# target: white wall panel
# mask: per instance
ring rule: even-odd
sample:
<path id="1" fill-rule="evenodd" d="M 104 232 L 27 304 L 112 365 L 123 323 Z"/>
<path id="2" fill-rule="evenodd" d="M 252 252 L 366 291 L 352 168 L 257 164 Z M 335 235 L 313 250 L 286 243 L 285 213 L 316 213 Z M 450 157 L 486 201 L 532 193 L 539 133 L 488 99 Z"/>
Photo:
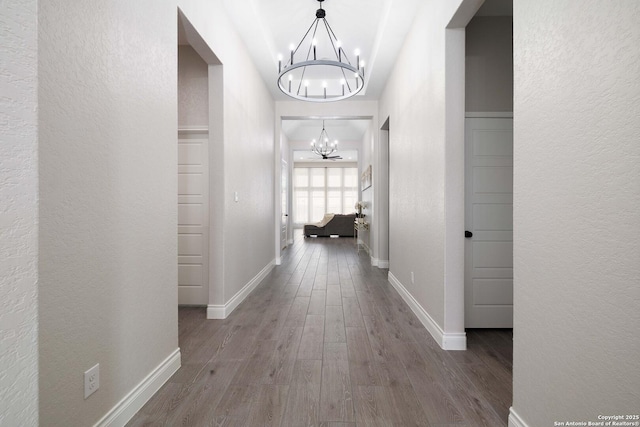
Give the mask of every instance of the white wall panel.
<path id="1" fill-rule="evenodd" d="M 168 0 L 134 2 L 89 0 L 80 2 L 38 1 L 39 145 L 40 200 L 39 283 L 39 353 L 40 359 L 39 400 L 40 425 L 75 427 L 94 425 L 178 348 L 176 289 L 177 277 L 177 173 L 177 96 L 176 92 L 177 66 L 176 2 Z M 83 371 L 100 363 L 100 389 L 87 399 L 83 399 Z"/>
<path id="2" fill-rule="evenodd" d="M 511 204 L 475 204 L 473 207 L 473 215 L 475 231 L 513 231 L 513 209 Z"/>
<path id="3" fill-rule="evenodd" d="M 10 426 L 35 426 L 39 424 L 38 407 L 38 236 L 38 215 L 39 211 L 38 192 L 38 95 L 37 62 L 38 58 L 37 39 L 37 0 L 7 0 L 0 7 L 0 129 L 0 285 L 0 424 Z"/>
<path id="4" fill-rule="evenodd" d="M 637 414 L 639 406 L 640 350 L 640 245 L 637 238 L 640 234 L 640 143 L 640 78 L 640 4 L 637 0 L 599 1 L 514 0 L 514 53 L 515 61 L 514 122 L 515 148 L 514 229 L 515 315 L 513 425 L 546 426 L 558 421 L 599 421 L 598 416 L 608 414 Z"/>
<path id="5" fill-rule="evenodd" d="M 489 193 L 500 194 L 504 193 L 511 194 L 513 190 L 513 167 L 473 167 L 474 191 L 476 193 Z"/>
<path id="6" fill-rule="evenodd" d="M 202 195 L 205 187 L 204 178 L 202 173 L 182 173 L 178 175 L 178 195 Z"/>
<path id="7" fill-rule="evenodd" d="M 178 234 L 178 253 L 183 256 L 200 255 L 202 254 L 202 250 L 203 238 L 201 234 Z"/>
<path id="8" fill-rule="evenodd" d="M 473 304 L 478 305 L 507 305 L 511 306 L 513 303 L 513 279 L 499 279 L 493 278 L 491 279 L 473 279 Z"/>
<path id="9" fill-rule="evenodd" d="M 202 143 L 183 143 L 178 146 L 178 165 L 201 165 L 203 160 L 203 156 L 207 154 L 202 150 Z"/>
<path id="10" fill-rule="evenodd" d="M 473 242 L 473 268 L 513 268 L 513 263 L 512 252 L 513 244 L 512 242 Z"/>
<path id="11" fill-rule="evenodd" d="M 490 156 L 503 155 L 513 156 L 513 131 L 498 131 L 494 130 L 490 131 L 475 130 L 473 138 L 473 156 Z"/>

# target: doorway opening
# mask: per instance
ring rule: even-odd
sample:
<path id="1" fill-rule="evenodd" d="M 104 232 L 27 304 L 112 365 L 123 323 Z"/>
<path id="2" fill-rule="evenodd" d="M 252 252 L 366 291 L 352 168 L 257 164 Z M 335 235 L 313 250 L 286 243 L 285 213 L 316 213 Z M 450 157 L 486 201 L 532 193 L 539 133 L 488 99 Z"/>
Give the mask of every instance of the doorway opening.
<path id="1" fill-rule="evenodd" d="M 223 283 L 216 276 L 222 260 L 218 260 L 220 251 L 217 247 L 220 243 L 212 239 L 216 230 L 222 227 L 218 204 L 212 203 L 223 190 L 222 181 L 214 171 L 222 170 L 222 159 L 211 155 L 213 146 L 221 143 L 222 125 L 218 117 L 222 117 L 222 64 L 179 9 L 177 20 L 178 46 L 178 147 L 178 225 L 178 305 L 208 306 L 217 284 Z"/>
<path id="2" fill-rule="evenodd" d="M 390 208 L 390 196 L 389 192 L 391 175 L 390 148 L 390 118 L 388 117 L 380 128 L 378 150 L 379 154 L 378 205 L 378 257 L 378 268 L 389 268 L 390 253 Z"/>
<path id="3" fill-rule="evenodd" d="M 512 3 L 487 0 L 467 25 L 465 32 L 465 198 L 465 259 L 464 276 L 465 328 L 513 328 L 513 53 L 512 34 L 513 22 Z"/>

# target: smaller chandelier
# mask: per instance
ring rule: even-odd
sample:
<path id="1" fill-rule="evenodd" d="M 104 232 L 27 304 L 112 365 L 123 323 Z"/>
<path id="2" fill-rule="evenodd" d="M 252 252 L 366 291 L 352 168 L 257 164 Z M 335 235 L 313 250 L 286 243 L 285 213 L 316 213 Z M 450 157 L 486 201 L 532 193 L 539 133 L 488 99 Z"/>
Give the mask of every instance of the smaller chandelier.
<path id="1" fill-rule="evenodd" d="M 353 66 L 342 46 L 325 17 L 326 13 L 322 6 L 323 0 L 317 0 L 320 4 L 320 8 L 316 12 L 316 17 L 298 45 L 291 44 L 289 58 L 283 67 L 283 57 L 279 54 L 278 61 L 278 86 L 282 92 L 291 97 L 302 101 L 321 102 L 336 101 L 350 98 L 363 90 L 365 79 L 364 61 L 360 61 L 360 53 L 358 49 L 354 53 L 356 60 Z"/>
<path id="2" fill-rule="evenodd" d="M 311 143 L 311 151 L 316 154 L 320 156 L 325 160 L 329 160 L 342 159 L 339 155 L 331 156 L 338 148 L 338 139 L 331 142 L 329 137 L 325 129 L 324 120 L 322 130 L 318 139 L 319 140 L 313 139 Z"/>

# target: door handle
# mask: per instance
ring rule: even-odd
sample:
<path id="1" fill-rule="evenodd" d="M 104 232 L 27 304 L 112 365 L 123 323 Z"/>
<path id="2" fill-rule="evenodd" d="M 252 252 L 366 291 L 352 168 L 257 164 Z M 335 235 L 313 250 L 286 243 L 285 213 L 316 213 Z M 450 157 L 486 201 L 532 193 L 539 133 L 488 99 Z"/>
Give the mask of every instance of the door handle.
<path id="1" fill-rule="evenodd" d="M 286 214 L 283 214 L 283 216 L 288 217 L 288 214 L 284 213 Z"/>
<path id="2" fill-rule="evenodd" d="M 470 238 L 474 235 L 473 234 L 471 231 L 465 230 L 465 238 Z"/>

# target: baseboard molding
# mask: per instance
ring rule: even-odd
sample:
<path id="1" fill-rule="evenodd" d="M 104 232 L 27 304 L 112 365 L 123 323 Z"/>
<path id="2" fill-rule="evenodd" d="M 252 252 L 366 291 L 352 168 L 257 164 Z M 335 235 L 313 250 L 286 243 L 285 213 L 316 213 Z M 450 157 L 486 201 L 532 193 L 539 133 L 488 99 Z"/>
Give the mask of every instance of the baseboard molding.
<path id="1" fill-rule="evenodd" d="M 437 323 L 419 303 L 415 299 L 392 273 L 388 272 L 388 279 L 391 284 L 395 288 L 423 325 L 440 346 L 443 350 L 466 350 L 466 333 L 445 333 L 441 327 Z"/>
<path id="2" fill-rule="evenodd" d="M 275 259 L 267 265 L 253 278 L 224 305 L 207 305 L 207 319 L 226 319 L 237 307 L 260 283 L 269 273 L 273 269 L 276 264 L 276 260 Z"/>
<path id="3" fill-rule="evenodd" d="M 387 260 L 381 260 L 372 256 L 371 257 L 371 266 L 377 267 L 381 269 L 385 269 L 389 268 L 389 261 Z"/>
<path id="4" fill-rule="evenodd" d="M 181 366 L 181 358 L 180 349 L 178 348 L 159 365 L 132 390 L 101 419 L 93 427 L 118 427 L 125 426 L 144 405 L 169 379 Z"/>
<path id="5" fill-rule="evenodd" d="M 508 419 L 508 426 L 511 427 L 529 427 L 527 423 L 517 414 L 513 408 L 514 407 L 510 407 L 510 413 Z"/>

